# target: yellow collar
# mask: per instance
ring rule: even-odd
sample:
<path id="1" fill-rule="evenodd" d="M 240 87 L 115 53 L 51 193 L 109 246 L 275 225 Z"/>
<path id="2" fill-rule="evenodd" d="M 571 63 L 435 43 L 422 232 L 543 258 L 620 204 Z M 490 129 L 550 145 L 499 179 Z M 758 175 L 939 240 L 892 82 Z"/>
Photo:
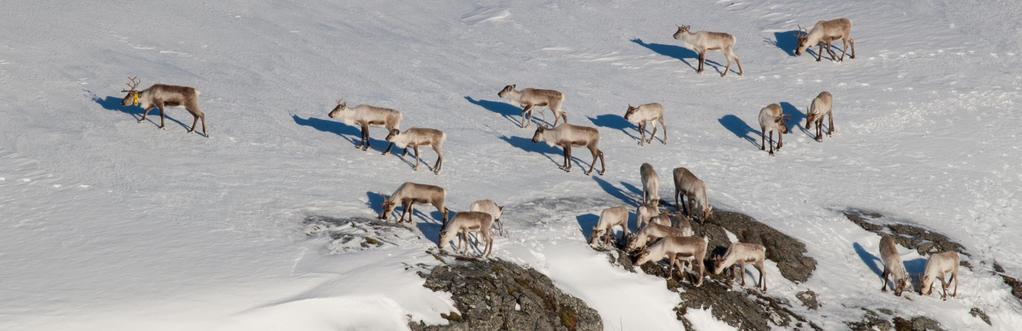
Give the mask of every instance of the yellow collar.
<path id="1" fill-rule="evenodd" d="M 135 107 L 136 106 L 140 105 L 139 97 L 139 93 L 138 91 L 134 91 L 133 93 L 132 91 L 132 103 Z"/>

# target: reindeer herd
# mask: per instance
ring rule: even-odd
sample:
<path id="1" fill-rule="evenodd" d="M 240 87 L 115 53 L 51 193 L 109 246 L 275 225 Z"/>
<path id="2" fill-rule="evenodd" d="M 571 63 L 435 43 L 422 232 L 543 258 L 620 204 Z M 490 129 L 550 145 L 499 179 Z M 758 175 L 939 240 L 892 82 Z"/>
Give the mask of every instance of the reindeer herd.
<path id="1" fill-rule="evenodd" d="M 766 292 L 765 274 L 766 248 L 760 244 L 736 242 L 731 244 L 723 255 L 708 257 L 708 238 L 693 232 L 692 221 L 705 222 L 714 217 L 705 183 L 684 167 L 673 168 L 675 213 L 662 210 L 657 174 L 652 165 L 645 163 L 640 168 L 642 200 L 635 209 L 637 231 L 633 234 L 629 228 L 629 207 L 623 205 L 603 209 L 590 235 L 590 246 L 606 246 L 618 241 L 613 239 L 614 228 L 621 228 L 625 251 L 637 254 L 636 264 L 666 261 L 669 275 L 688 269 L 697 275 L 694 286 L 702 285 L 706 260 L 712 262 L 714 275 L 730 269 L 744 287 L 744 266 L 750 265 L 757 269 L 759 276 L 757 287 Z M 479 200 L 472 203 L 468 211 L 459 212 L 450 220 L 445 188 L 433 185 L 405 182 L 384 200 L 378 218 L 386 222 L 399 206 L 403 209 L 396 222 L 413 222 L 414 205 L 431 204 L 440 214 L 441 231 L 437 243 L 442 252 L 455 238 L 462 254 L 467 254 L 473 234 L 486 245 L 481 253 L 484 258 L 491 254 L 495 234 L 506 235 L 501 219 L 504 207 L 491 200 Z M 554 117 L 552 126 L 538 125 L 531 142 L 563 148 L 561 169 L 570 173 L 572 147 L 581 146 L 588 149 L 593 158 L 586 175 L 592 174 L 598 159 L 600 164 L 599 176 L 606 172 L 604 153 L 598 146 L 600 134 L 596 128 L 568 123 L 567 113 L 562 109 L 566 94 L 555 90 L 532 88 L 517 89 L 514 83 L 498 91 L 498 97 L 522 108 L 520 128 L 529 128 L 536 107 L 547 107 Z M 393 109 L 364 104 L 351 107 L 341 98 L 327 116 L 361 129 L 361 136 L 356 148 L 365 151 L 370 147 L 370 127 L 381 127 L 387 130 L 385 156 L 396 144 L 406 156 L 409 148 L 415 152 L 415 171 L 419 170 L 420 156 L 419 147 L 431 147 L 438 157 L 431 170 L 438 175 L 443 167 L 445 133 L 439 129 L 414 127 L 401 131 L 402 113 Z M 140 80 L 131 76 L 122 103 L 124 107 L 137 106 L 143 108 L 140 124 L 155 107 L 161 112 L 159 128 L 164 129 L 165 107 L 183 106 L 194 118 L 189 133 L 201 122 L 203 136 L 207 137 L 205 115 L 199 108 L 199 91 L 192 87 L 156 84 L 139 91 Z M 816 45 L 816 61 L 820 61 L 825 50 L 833 61 L 843 61 L 847 50 L 851 59 L 855 58 L 854 40 L 851 36 L 852 22 L 847 17 L 816 22 L 808 32 L 799 27 L 795 56 L 800 56 Z M 720 51 L 727 61 L 720 77 L 725 77 L 734 62 L 739 76 L 745 74 L 735 50 L 736 38 L 729 33 L 702 31 L 694 32 L 689 25 L 681 25 L 672 36 L 683 45 L 699 54 L 697 72 L 703 72 L 707 51 Z M 957 294 L 959 256 L 954 252 L 931 254 L 921 278 L 920 294 L 929 295 L 935 280 L 940 281 L 945 301 L 952 281 L 955 287 L 951 297 Z M 668 142 L 663 106 L 657 102 L 635 106 L 629 105 L 622 118 L 639 128 L 639 145 L 653 144 L 659 125 L 663 145 Z M 783 147 L 783 136 L 788 133 L 788 117 L 776 102 L 762 108 L 759 113 L 761 149 L 772 155 Z M 879 245 L 884 266 L 882 291 L 887 291 L 889 281 L 898 296 L 911 284 L 892 237 L 884 236 Z M 812 101 L 806 113 L 805 129 L 816 127 L 815 140 L 822 141 L 824 132 L 829 136 L 834 132 L 832 93 L 823 90 Z M 836 55 L 831 42 L 842 41 L 841 56 Z M 825 116 L 828 120 L 826 132 L 822 127 Z M 648 141 L 645 135 L 652 125 Z"/>

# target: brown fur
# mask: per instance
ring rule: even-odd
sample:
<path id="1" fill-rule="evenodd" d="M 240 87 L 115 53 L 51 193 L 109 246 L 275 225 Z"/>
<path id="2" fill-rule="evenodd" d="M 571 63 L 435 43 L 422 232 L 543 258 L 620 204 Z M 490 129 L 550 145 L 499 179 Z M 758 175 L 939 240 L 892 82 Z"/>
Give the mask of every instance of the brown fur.
<path id="1" fill-rule="evenodd" d="M 199 106 L 198 99 L 199 92 L 192 87 L 161 84 L 155 84 L 147 89 L 140 91 L 136 89 L 140 81 L 132 77 L 130 81 L 128 90 L 122 90 L 128 94 L 122 100 L 122 106 L 130 106 L 134 104 L 134 95 L 138 95 L 138 106 L 144 109 L 143 116 L 137 121 L 140 123 L 146 120 L 149 113 L 153 108 L 158 108 L 160 112 L 160 123 L 159 128 L 163 129 L 165 126 L 165 108 L 170 107 L 183 106 L 193 117 L 193 122 L 191 128 L 187 132 L 193 132 L 197 123 L 201 120 L 202 126 L 202 135 L 208 137 L 206 130 L 205 117 Z"/>

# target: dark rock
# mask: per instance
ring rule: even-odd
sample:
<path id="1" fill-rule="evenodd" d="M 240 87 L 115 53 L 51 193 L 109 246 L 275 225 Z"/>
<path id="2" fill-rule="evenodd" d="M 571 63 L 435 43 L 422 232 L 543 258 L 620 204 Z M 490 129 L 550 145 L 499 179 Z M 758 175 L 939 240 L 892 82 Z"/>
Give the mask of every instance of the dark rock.
<path id="1" fill-rule="evenodd" d="M 934 320 L 925 317 L 917 316 L 908 320 L 901 317 L 895 317 L 893 320 L 896 331 L 942 331 L 944 330 L 939 323 Z"/>
<path id="2" fill-rule="evenodd" d="M 392 246 L 397 246 L 402 242 L 415 239 L 421 236 L 409 228 L 395 223 L 388 223 L 383 221 L 361 217 L 338 218 L 318 215 L 312 215 L 306 217 L 303 221 L 305 235 L 311 238 L 328 238 L 327 250 L 332 254 L 354 252 Z"/>
<path id="3" fill-rule="evenodd" d="M 806 255 L 807 251 L 805 244 L 762 223 L 745 214 L 730 211 L 716 210 L 713 217 L 701 224 L 697 222 L 693 222 L 693 228 L 696 233 L 706 235 L 710 238 L 709 249 L 712 254 L 723 255 L 729 245 L 729 241 L 724 231 L 725 229 L 736 235 L 740 242 L 761 244 L 766 247 L 767 259 L 775 262 L 783 277 L 797 283 L 805 282 L 815 269 L 817 263 L 814 258 Z"/>
<path id="4" fill-rule="evenodd" d="M 846 324 L 852 331 L 871 331 L 875 330 L 884 331 L 888 331 L 892 330 L 894 326 L 892 322 L 882 318 L 875 312 L 871 310 L 863 308 L 866 313 L 864 315 L 861 321 L 855 322 L 847 322 Z"/>
<path id="5" fill-rule="evenodd" d="M 676 309 L 677 316 L 686 326 L 690 325 L 685 316 L 689 308 L 700 309 L 709 307 L 713 316 L 722 321 L 741 330 L 771 330 L 777 326 L 789 329 L 802 330 L 822 330 L 821 328 L 792 311 L 789 304 L 784 300 L 766 296 L 755 290 L 733 290 L 730 286 L 715 280 L 706 280 L 701 287 L 693 287 L 688 283 L 683 283 L 684 290 L 680 294 L 682 302 Z"/>
<path id="6" fill-rule="evenodd" d="M 848 208 L 841 211 L 846 218 L 866 230 L 880 235 L 891 234 L 897 243 L 905 247 L 913 248 L 921 255 L 925 256 L 937 252 L 954 251 L 966 256 L 971 256 L 962 245 L 951 240 L 945 235 L 914 225 L 908 224 L 904 221 L 892 219 L 874 211 L 870 211 L 854 208 Z M 963 264 L 971 269 L 971 265 L 968 265 L 963 259 Z"/>
<path id="7" fill-rule="evenodd" d="M 908 319 L 898 316 L 896 316 L 889 320 L 888 317 L 883 317 L 870 309 L 862 308 L 865 312 L 861 321 L 853 322 L 846 322 L 846 324 L 852 331 L 870 331 L 874 330 L 887 331 L 891 330 L 900 331 L 941 331 L 945 330 L 934 320 L 920 316 L 913 317 Z M 883 309 L 882 313 L 889 316 L 891 312 Z"/>
<path id="8" fill-rule="evenodd" d="M 1001 277 L 1005 284 L 1011 288 L 1011 292 L 1013 296 L 1014 296 L 1022 302 L 1022 281 L 1019 281 L 1019 279 L 1009 276 L 1002 267 L 998 263 L 994 262 L 993 265 L 994 271 Z"/>
<path id="9" fill-rule="evenodd" d="M 988 325 L 992 325 L 989 316 L 983 311 L 976 307 L 973 307 L 970 311 L 969 313 L 974 317 L 980 318 L 982 320 Z"/>
<path id="10" fill-rule="evenodd" d="M 805 291 L 799 292 L 795 295 L 802 303 L 806 307 L 812 310 L 817 310 L 820 306 L 819 302 L 817 300 L 816 293 L 811 290 L 807 290 Z"/>
<path id="11" fill-rule="evenodd" d="M 502 260 L 479 260 L 475 261 L 459 261 L 435 267 L 429 273 L 419 272 L 426 280 L 424 286 L 435 291 L 450 292 L 460 314 L 455 312 L 441 316 L 450 321 L 450 325 L 426 325 L 420 322 L 409 324 L 413 330 L 603 330 L 602 321 L 598 313 L 579 299 L 568 295 L 556 288 L 548 277 L 530 268 L 525 268 Z"/>

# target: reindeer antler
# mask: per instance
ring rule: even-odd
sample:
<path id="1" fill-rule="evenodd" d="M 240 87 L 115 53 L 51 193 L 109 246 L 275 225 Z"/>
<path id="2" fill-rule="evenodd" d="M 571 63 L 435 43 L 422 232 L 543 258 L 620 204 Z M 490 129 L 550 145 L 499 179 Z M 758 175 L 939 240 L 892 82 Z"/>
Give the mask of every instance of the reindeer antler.
<path id="1" fill-rule="evenodd" d="M 797 25 L 798 29 L 798 32 L 800 35 L 804 35 L 808 34 L 805 28 L 800 25 Z"/>
<path id="2" fill-rule="evenodd" d="M 136 91 L 139 84 L 140 84 L 140 80 L 139 78 L 138 80 L 136 76 L 129 76 L 129 82 L 127 83 L 128 89 L 129 90 L 125 90 L 122 92 L 127 92 Z"/>
<path id="3" fill-rule="evenodd" d="M 344 99 L 342 98 L 338 98 L 337 101 L 337 105 L 341 105 L 346 103 Z"/>

